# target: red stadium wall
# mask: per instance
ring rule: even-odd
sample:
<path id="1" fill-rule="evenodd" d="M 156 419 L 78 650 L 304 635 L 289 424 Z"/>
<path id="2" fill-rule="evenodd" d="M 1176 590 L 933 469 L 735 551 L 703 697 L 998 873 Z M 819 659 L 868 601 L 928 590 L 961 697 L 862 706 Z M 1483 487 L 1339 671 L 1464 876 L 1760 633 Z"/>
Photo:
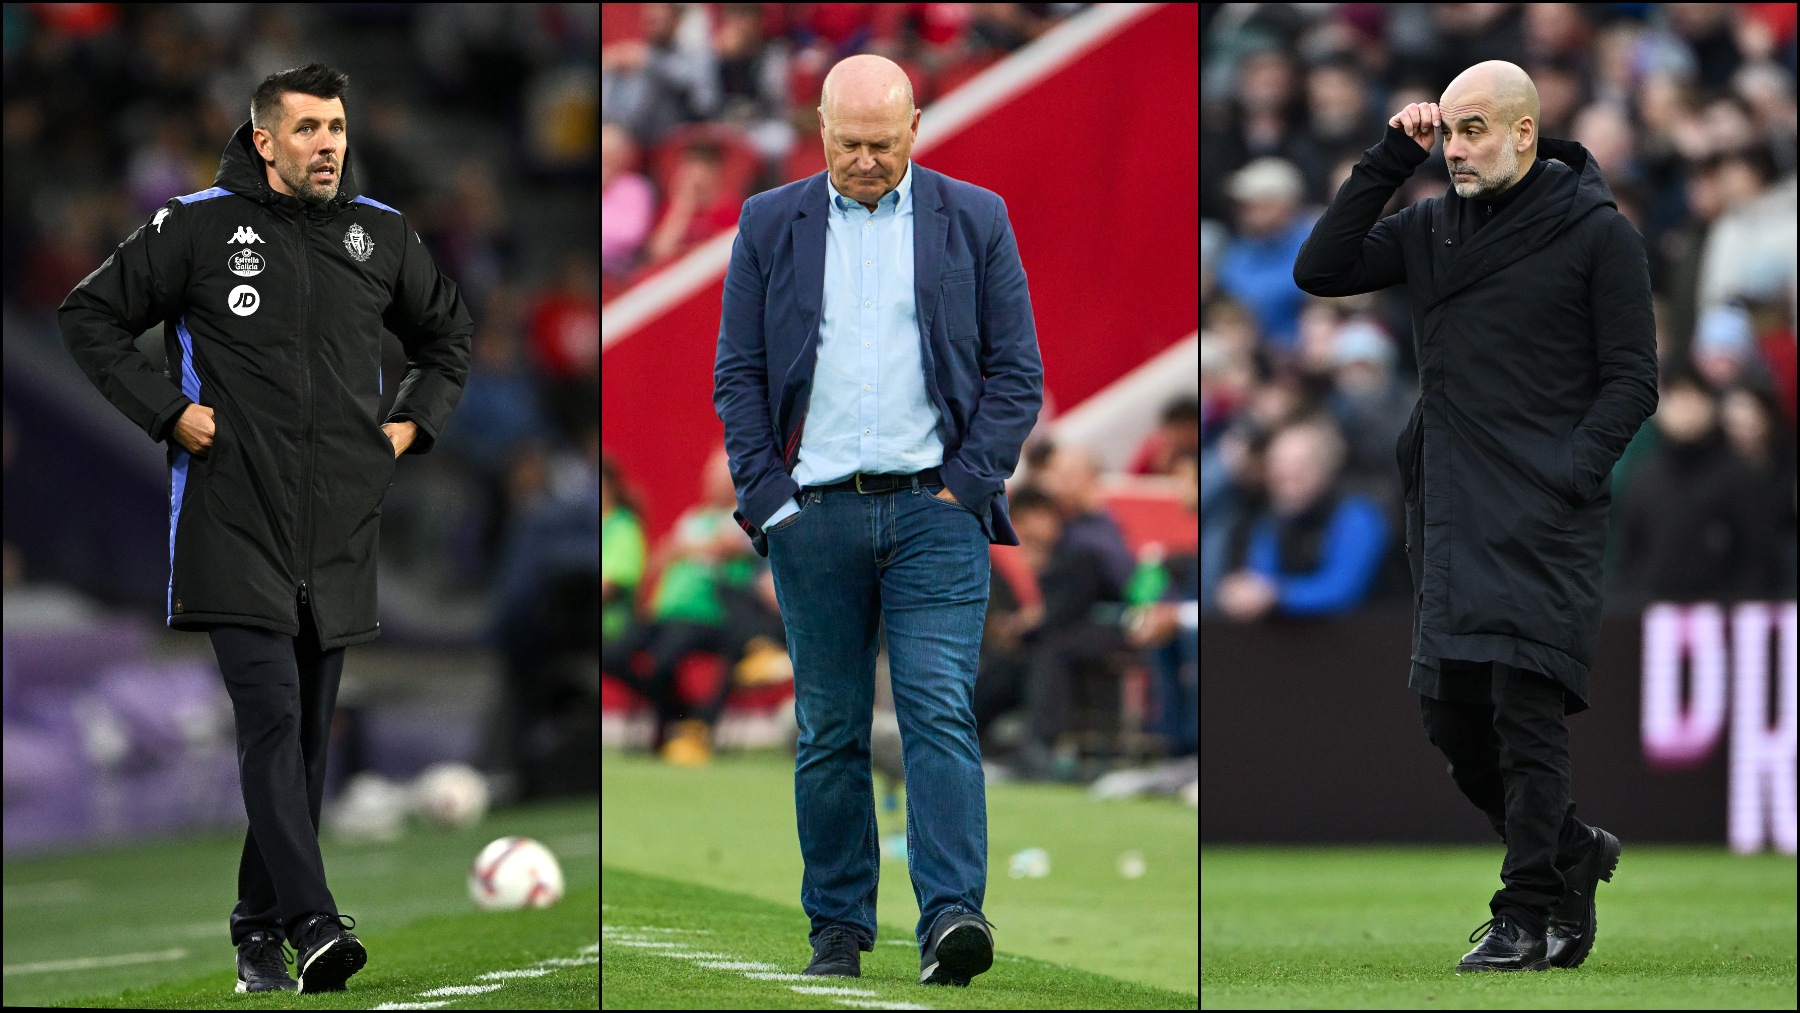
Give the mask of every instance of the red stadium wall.
<path id="1" fill-rule="evenodd" d="M 1198 122 L 1198 6 L 1187 4 L 1166 4 L 922 153 L 917 162 L 995 191 L 1006 200 L 1030 283 L 1048 388 L 1059 411 L 1073 407 L 1198 326 L 1198 165 L 1193 148 Z M 641 497 L 649 536 L 655 540 L 699 494 L 701 465 L 723 434 L 710 400 L 723 275 L 602 352 L 602 446 L 618 458 Z"/>

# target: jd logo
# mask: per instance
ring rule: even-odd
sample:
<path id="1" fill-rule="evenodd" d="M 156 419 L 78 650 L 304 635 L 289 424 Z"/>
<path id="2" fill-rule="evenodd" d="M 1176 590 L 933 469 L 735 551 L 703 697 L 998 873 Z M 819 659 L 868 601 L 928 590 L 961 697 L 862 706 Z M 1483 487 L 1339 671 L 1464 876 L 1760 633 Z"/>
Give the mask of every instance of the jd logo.
<path id="1" fill-rule="evenodd" d="M 228 307 L 235 315 L 246 316 L 253 314 L 260 305 L 260 296 L 256 289 L 248 285 L 239 285 L 231 290 L 228 297 Z"/>
<path id="2" fill-rule="evenodd" d="M 247 243 L 264 242 L 251 227 L 239 226 L 228 243 Z"/>

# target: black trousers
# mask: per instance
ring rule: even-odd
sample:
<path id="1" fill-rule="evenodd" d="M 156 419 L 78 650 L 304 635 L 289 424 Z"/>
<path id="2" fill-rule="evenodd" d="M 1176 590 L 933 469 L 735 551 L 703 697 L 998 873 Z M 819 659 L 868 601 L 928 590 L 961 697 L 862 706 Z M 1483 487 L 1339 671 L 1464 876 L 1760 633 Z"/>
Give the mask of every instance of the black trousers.
<path id="1" fill-rule="evenodd" d="M 1483 813 L 1507 845 L 1501 876 L 1504 886 L 1491 899 L 1490 910 L 1496 916 L 1505 914 L 1540 936 L 1564 887 L 1562 872 L 1582 858 L 1591 840 L 1589 828 L 1575 817 L 1575 805 L 1570 798 L 1571 773 L 1562 686 L 1544 675 L 1497 662 L 1442 661 L 1446 678 L 1489 680 L 1491 701 L 1485 704 L 1448 702 L 1420 695 L 1427 738 L 1450 760 L 1449 774 L 1460 791 Z"/>
<path id="2" fill-rule="evenodd" d="M 238 872 L 238 899 L 229 920 L 233 946 L 240 945 L 252 931 L 267 930 L 294 943 L 299 926 L 314 913 L 338 913 L 327 885 L 318 840 L 329 731 L 343 667 L 344 648 L 320 651 L 309 607 L 300 606 L 302 628 L 298 637 L 242 626 L 218 626 L 209 633 L 235 713 L 241 786 L 249 824 Z"/>
<path id="3" fill-rule="evenodd" d="M 1024 689 L 1025 704 L 1029 717 L 1030 734 L 1037 742 L 1047 747 L 1070 728 L 1072 707 L 1078 691 L 1077 672 L 1081 666 L 1101 661 L 1126 645 L 1118 627 L 1078 621 L 1060 630 L 1040 629 L 1030 644 L 1029 674 Z"/>
<path id="4" fill-rule="evenodd" d="M 604 648 L 602 670 L 630 687 L 655 706 L 657 722 L 653 748 L 661 749 L 667 723 L 692 717 L 715 726 L 734 687 L 730 667 L 738 658 L 729 648 L 730 633 L 720 627 L 685 621 L 659 621 L 631 627 L 619 641 Z M 688 655 L 698 652 L 719 653 L 729 666 L 709 700 L 690 704 L 682 699 L 675 679 L 679 665 Z M 632 664 L 633 656 L 641 651 L 649 655 L 645 671 Z"/>

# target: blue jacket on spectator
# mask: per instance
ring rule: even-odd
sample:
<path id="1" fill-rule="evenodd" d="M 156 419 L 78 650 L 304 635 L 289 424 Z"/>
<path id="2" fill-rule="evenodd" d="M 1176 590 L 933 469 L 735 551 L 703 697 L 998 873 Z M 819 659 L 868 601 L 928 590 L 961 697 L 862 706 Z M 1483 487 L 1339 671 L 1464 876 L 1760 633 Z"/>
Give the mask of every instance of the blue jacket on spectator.
<path id="1" fill-rule="evenodd" d="M 1347 612 L 1361 604 L 1372 587 L 1386 546 L 1387 524 L 1375 503 L 1365 495 L 1345 494 L 1323 522 L 1323 535 L 1318 548 L 1318 566 L 1310 572 L 1284 573 L 1281 569 L 1277 517 L 1267 514 L 1254 524 L 1247 549 L 1246 568 L 1274 583 L 1278 591 L 1278 609 L 1291 616 L 1318 616 Z"/>
<path id="2" fill-rule="evenodd" d="M 1217 279 L 1223 290 L 1244 304 L 1251 311 L 1269 343 L 1285 352 L 1296 344 L 1299 312 L 1306 296 L 1293 281 L 1293 267 L 1302 246 L 1311 233 L 1311 217 L 1302 215 L 1281 232 L 1269 238 L 1233 237 L 1222 258 Z"/>

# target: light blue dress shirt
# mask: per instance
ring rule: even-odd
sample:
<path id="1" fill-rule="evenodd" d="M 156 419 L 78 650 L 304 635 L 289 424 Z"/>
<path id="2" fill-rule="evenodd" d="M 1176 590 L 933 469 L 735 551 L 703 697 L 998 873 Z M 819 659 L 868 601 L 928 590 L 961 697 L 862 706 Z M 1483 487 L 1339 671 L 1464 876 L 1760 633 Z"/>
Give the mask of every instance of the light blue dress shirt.
<path id="1" fill-rule="evenodd" d="M 818 357 L 794 477 L 802 487 L 839 482 L 858 472 L 907 474 L 942 465 L 944 449 L 937 432 L 939 413 L 927 394 L 914 284 L 914 213 L 911 195 L 912 162 L 898 186 L 879 200 L 875 213 L 837 191 L 826 175 L 829 207 Z M 763 526 L 769 529 L 800 509 L 791 498 Z"/>

